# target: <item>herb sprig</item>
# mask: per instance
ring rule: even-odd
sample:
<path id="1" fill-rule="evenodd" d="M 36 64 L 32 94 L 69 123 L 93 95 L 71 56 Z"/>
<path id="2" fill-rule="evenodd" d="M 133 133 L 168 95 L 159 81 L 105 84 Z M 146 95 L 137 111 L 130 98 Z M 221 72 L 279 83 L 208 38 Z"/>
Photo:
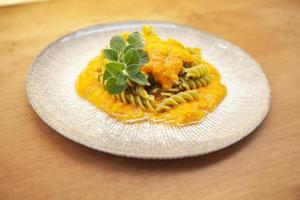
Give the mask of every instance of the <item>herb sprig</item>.
<path id="1" fill-rule="evenodd" d="M 103 49 L 103 53 L 106 59 L 110 60 L 105 66 L 105 70 L 103 76 L 104 83 L 107 91 L 112 94 L 116 94 L 120 93 L 126 89 L 127 85 L 127 80 L 130 80 L 140 85 L 149 85 L 147 78 L 140 70 L 141 66 L 148 62 L 148 57 L 145 51 L 143 51 L 144 44 L 140 32 L 132 32 L 128 37 L 127 41 L 124 40 L 122 36 L 117 35 L 112 37 L 110 41 L 110 48 Z"/>

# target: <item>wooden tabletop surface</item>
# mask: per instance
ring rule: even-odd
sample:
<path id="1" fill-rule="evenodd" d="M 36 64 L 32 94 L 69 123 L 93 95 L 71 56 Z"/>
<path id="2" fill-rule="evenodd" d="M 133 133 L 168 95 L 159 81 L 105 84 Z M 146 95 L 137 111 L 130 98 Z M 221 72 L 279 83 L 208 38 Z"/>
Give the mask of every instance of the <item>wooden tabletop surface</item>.
<path id="1" fill-rule="evenodd" d="M 211 0 L 177 1 L 171 0 L 121 1 L 117 0 L 65 1 L 61 0 L 5 7 L 0 8 L 0 166 L 0 199 L 123 199 L 133 200 L 138 199 L 154 200 L 159 199 L 191 199 L 212 200 L 227 199 L 245 199 L 300 200 L 300 20 L 300 0 L 226 0 Z M 272 89 L 272 103 L 270 111 L 266 119 L 250 136 L 228 148 L 205 156 L 185 159 L 164 161 L 129 159 L 110 155 L 86 148 L 69 140 L 58 134 L 43 122 L 35 113 L 27 101 L 25 87 L 26 72 L 33 59 L 41 50 L 58 37 L 80 28 L 95 24 L 128 20 L 143 20 L 169 21 L 192 26 L 218 35 L 238 45 L 248 52 L 260 63 L 268 78 Z"/>

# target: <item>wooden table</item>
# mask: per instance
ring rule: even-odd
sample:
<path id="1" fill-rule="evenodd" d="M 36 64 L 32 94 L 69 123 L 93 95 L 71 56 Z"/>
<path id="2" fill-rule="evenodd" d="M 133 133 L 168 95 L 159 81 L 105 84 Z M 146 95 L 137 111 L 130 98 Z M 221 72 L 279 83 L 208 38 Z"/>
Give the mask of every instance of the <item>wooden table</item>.
<path id="1" fill-rule="evenodd" d="M 254 0 L 250 1 L 230 0 L 225 1 L 217 0 L 173 1 L 175 0 L 121 1 L 114 0 L 88 1 L 81 1 L 53 1 L 0 8 L 0 146 L 0 199 L 127 199 L 131 200 L 140 199 L 154 200 L 159 199 L 215 199 L 244 199 L 300 200 L 300 41 L 300 0 Z M 58 37 L 77 29 L 94 24 L 126 20 L 139 20 L 141 19 L 170 21 L 185 24 L 217 34 L 240 46 L 248 52 L 261 64 L 269 79 L 272 89 L 272 103 L 270 113 L 258 129 L 245 139 L 229 148 L 204 156 L 186 159 L 165 161 L 143 160 L 122 158 L 95 151 L 73 142 L 61 136 L 45 124 L 33 111 L 26 98 L 25 83 L 26 73 L 32 60 L 45 46 Z"/>

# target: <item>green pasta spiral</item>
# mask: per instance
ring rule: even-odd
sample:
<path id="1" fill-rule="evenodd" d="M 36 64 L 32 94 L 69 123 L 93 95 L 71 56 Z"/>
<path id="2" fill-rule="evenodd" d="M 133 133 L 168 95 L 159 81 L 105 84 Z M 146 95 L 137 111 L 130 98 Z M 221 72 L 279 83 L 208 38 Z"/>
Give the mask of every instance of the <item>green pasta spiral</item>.
<path id="1" fill-rule="evenodd" d="M 181 77 L 179 81 L 178 87 L 182 90 L 189 90 L 196 89 L 198 88 L 207 86 L 211 81 L 211 77 L 209 75 L 205 75 L 199 78 L 191 78 L 188 80 L 185 79 Z"/>
<path id="2" fill-rule="evenodd" d="M 183 71 L 185 72 L 185 77 L 187 80 L 191 78 L 198 78 L 203 76 L 207 74 L 208 72 L 207 66 L 204 64 L 199 64 L 201 65 L 197 65 L 189 68 L 185 68 Z"/>
<path id="3" fill-rule="evenodd" d="M 129 88 L 129 89 L 124 91 L 119 94 L 115 95 L 117 99 L 124 103 L 131 104 L 133 104 L 140 107 L 144 109 L 155 110 L 154 97 L 153 95 L 149 95 L 145 89 L 141 86 L 133 86 L 135 87 Z"/>
<path id="4" fill-rule="evenodd" d="M 169 97 L 183 90 L 178 87 L 174 87 L 172 88 L 168 89 L 170 90 L 161 91 L 160 95 L 164 98 L 165 97 Z"/>
<path id="5" fill-rule="evenodd" d="M 180 92 L 167 98 L 163 99 L 163 101 L 156 107 L 156 111 L 158 112 L 162 112 L 163 111 L 169 110 L 173 107 L 177 105 L 178 105 L 197 99 L 199 96 L 197 90 L 186 90 L 188 91 Z"/>
<path id="6" fill-rule="evenodd" d="M 158 94 L 163 90 L 159 87 L 155 87 L 157 88 L 152 88 L 150 91 L 151 94 Z"/>

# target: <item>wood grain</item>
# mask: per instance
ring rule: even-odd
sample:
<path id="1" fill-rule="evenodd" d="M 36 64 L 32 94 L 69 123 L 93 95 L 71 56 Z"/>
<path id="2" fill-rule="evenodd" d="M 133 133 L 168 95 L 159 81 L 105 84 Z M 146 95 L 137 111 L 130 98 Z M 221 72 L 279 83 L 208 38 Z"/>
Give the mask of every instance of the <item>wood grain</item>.
<path id="1" fill-rule="evenodd" d="M 300 195 L 300 61 L 300 0 L 255 0 L 251 1 L 233 0 L 224 1 L 214 0 L 175 1 L 171 0 L 120 1 L 114 0 L 88 1 L 53 1 L 0 8 L 0 51 L 1 55 L 0 72 L 0 199 L 164 199 L 214 199 L 245 199 L 300 200 Z M 77 29 L 94 24 L 128 20 L 142 20 L 140 19 L 170 21 L 188 25 L 214 33 L 240 46 L 254 57 L 262 66 L 269 79 L 272 89 L 272 103 L 270 112 L 264 122 L 249 137 L 227 149 L 208 155 L 194 158 L 166 161 L 158 161 L 129 159 L 113 156 L 92 150 L 70 141 L 58 134 L 39 119 L 30 106 L 26 98 L 25 83 L 26 73 L 32 60 L 45 46 L 58 37 Z"/>

